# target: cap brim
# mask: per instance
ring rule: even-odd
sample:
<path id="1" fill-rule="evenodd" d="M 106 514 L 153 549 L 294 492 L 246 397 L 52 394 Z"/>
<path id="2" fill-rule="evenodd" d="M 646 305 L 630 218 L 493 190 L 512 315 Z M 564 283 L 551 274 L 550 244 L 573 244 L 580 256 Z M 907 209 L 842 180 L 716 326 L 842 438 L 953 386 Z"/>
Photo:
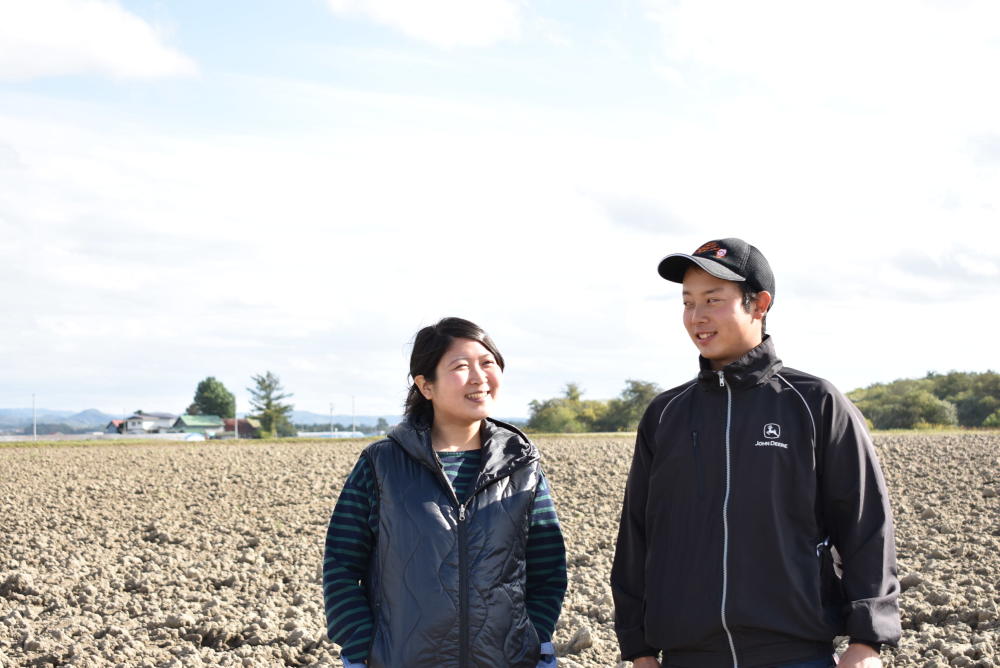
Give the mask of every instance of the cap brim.
<path id="1" fill-rule="evenodd" d="M 721 279 L 740 282 L 746 279 L 712 259 L 678 253 L 666 256 L 658 265 L 658 273 L 666 280 L 678 283 L 683 282 L 685 272 L 693 264 L 701 268 L 711 275 Z"/>

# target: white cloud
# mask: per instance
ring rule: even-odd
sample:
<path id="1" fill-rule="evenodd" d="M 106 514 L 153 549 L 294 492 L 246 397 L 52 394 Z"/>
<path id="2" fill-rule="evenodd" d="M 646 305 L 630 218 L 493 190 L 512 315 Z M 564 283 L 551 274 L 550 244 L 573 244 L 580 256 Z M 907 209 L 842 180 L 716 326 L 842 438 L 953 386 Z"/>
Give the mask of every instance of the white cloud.
<path id="1" fill-rule="evenodd" d="M 326 0 L 330 10 L 338 14 L 357 13 L 365 15 L 375 22 L 395 29 L 412 38 L 444 48 L 488 46 L 516 37 L 521 30 L 522 16 L 518 4 L 511 0 L 386 0 Z"/>
<path id="2" fill-rule="evenodd" d="M 831 4 L 785 0 L 765 0 L 749 3 L 720 0 L 644 0 L 647 14 L 662 30 L 666 55 L 672 66 L 685 68 L 692 79 L 718 77 L 731 90 L 735 81 L 748 93 L 840 103 L 853 110 L 865 112 L 906 109 L 922 117 L 988 120 L 996 115 L 1000 93 L 989 82 L 995 78 L 995 65 L 1000 55 L 1000 5 L 989 0 L 973 0 L 957 3 L 892 0 L 876 3 L 852 0 Z"/>
<path id="3" fill-rule="evenodd" d="M 379 128 L 277 138 L 217 136 L 183 140 L 148 129 L 114 135 L 86 118 L 61 123 L 0 117 L 0 139 L 8 148 L 7 193 L 0 198 L 0 227 L 9 243 L 0 252 L 0 283 L 48 286 L 25 294 L 12 310 L 29 314 L 37 303 L 57 313 L 0 336 L 11 385 L 31 394 L 33 379 L 63 378 L 100 408 L 183 408 L 197 380 L 212 373 L 240 392 L 250 375 L 269 368 L 279 374 L 299 407 L 323 412 L 329 400 L 344 406 L 355 393 L 362 413 L 392 412 L 401 400 L 408 340 L 418 328 L 448 314 L 469 317 L 490 330 L 510 360 L 504 415 L 523 415 L 528 400 L 557 394 L 565 381 L 580 381 L 592 397 L 613 397 L 629 376 L 673 385 L 691 374 L 694 354 L 679 325 L 676 291 L 655 277 L 655 263 L 665 252 L 691 250 L 711 236 L 744 236 L 766 251 L 779 273 L 779 311 L 773 327 L 792 365 L 831 374 L 810 364 L 820 350 L 835 349 L 865 362 L 835 380 L 847 389 L 885 375 L 873 370 L 881 345 L 860 346 L 862 328 L 832 328 L 820 337 L 802 327 L 821 318 L 807 298 L 795 298 L 795 282 L 813 275 L 837 290 L 835 297 L 811 300 L 826 307 L 871 291 L 871 267 L 879 258 L 940 243 L 941 232 L 925 222 L 946 219 L 950 235 L 990 236 L 987 219 L 956 213 L 935 220 L 923 199 L 906 196 L 934 182 L 917 169 L 887 187 L 884 174 L 904 168 L 888 159 L 906 146 L 880 148 L 872 167 L 837 145 L 851 139 L 851 128 L 793 149 L 772 146 L 770 126 L 751 112 L 740 125 L 677 125 L 661 136 L 625 140 L 561 127 L 544 115 L 545 133 L 490 130 L 474 136 L 461 124 L 451 132 L 420 130 L 379 134 Z M 476 116 L 465 106 L 379 98 L 350 101 L 364 110 L 392 105 L 454 120 Z M 133 406 L 128 387 L 164 393 Z M 897 302 L 897 288 L 880 279 L 885 301 Z M 807 125 L 786 128 L 791 137 L 811 137 Z M 344 103 L 315 91 L 318 105 Z M 821 229 L 818 243 L 796 227 Z M 852 190 L 846 197 L 830 191 L 830 182 Z M 970 365 L 954 357 L 933 367 Z M 668 295 L 667 301 L 649 302 L 649 295 Z M 915 315 L 899 308 L 900 323 Z"/>
<path id="4" fill-rule="evenodd" d="M 114 3 L 100 0 L 0 0 L 0 80 L 23 80 L 41 77 L 97 73 L 119 78 L 148 78 L 194 74 L 198 70 L 193 60 L 165 44 L 154 28 L 140 18 Z"/>
<path id="5" fill-rule="evenodd" d="M 278 372 L 299 407 L 322 412 L 331 400 L 341 409 L 357 394 L 359 413 L 391 413 L 401 402 L 408 342 L 417 329 L 445 315 L 465 315 L 491 331 L 510 361 L 504 415 L 524 415 L 527 400 L 556 395 L 566 381 L 580 381 L 591 397 L 612 397 L 630 376 L 672 385 L 694 373 L 694 352 L 680 325 L 677 289 L 656 277 L 655 264 L 667 252 L 692 250 L 709 237 L 745 236 L 765 251 L 779 274 L 778 307 L 771 327 L 789 364 L 829 376 L 845 389 L 927 369 L 982 368 L 971 347 L 927 346 L 975 306 L 961 286 L 997 279 L 997 255 L 969 264 L 962 276 L 934 276 L 933 330 L 918 336 L 930 308 L 900 296 L 925 287 L 890 261 L 940 249 L 933 262 L 950 268 L 952 255 L 997 244 L 996 118 L 965 108 L 955 117 L 932 105 L 913 110 L 902 97 L 885 110 L 881 97 L 845 93 L 840 104 L 828 105 L 821 80 L 797 87 L 796 63 L 782 62 L 778 44 L 743 63 L 737 53 L 755 42 L 733 31 L 721 55 L 696 44 L 670 49 L 664 77 L 681 83 L 674 107 L 553 108 L 524 97 L 496 100 L 368 91 L 355 81 L 329 85 L 248 75 L 223 77 L 211 94 L 266 103 L 277 99 L 296 116 L 278 132 L 224 137 L 198 126 L 178 133 L 96 103 L 68 109 L 66 99 L 0 102 L 0 167 L 7 188 L 0 190 L 0 284 L 28 286 L 7 296 L 25 326 L 0 332 L 0 376 L 9 395 L 29 396 L 40 385 L 71 387 L 89 402 L 48 405 L 182 409 L 198 379 L 213 373 L 239 394 L 253 372 Z M 682 4 L 681 26 L 711 32 L 711 17 Z M 359 1 L 337 3 L 336 10 L 372 13 L 398 7 Z M 947 83 L 962 101 L 993 89 Z M 834 55 L 810 51 L 810 40 L 797 38 L 797 47 L 834 69 Z M 710 70 L 708 80 L 737 79 L 739 85 L 712 88 L 691 74 Z M 982 331 L 997 329 L 997 313 L 978 311 Z M 781 31 L 761 26 L 760 40 L 781 40 Z M 750 32 L 766 20 L 745 14 Z M 888 329 L 896 334 L 877 340 L 871 333 Z"/>

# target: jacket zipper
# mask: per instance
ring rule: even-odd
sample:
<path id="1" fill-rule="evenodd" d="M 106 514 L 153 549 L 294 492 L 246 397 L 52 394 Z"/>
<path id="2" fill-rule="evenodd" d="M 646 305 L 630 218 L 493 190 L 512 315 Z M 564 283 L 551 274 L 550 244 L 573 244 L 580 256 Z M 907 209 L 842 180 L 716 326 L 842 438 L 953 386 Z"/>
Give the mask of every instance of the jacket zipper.
<path id="1" fill-rule="evenodd" d="M 724 387 L 727 393 L 727 407 L 725 437 L 726 467 L 725 495 L 722 509 L 723 529 L 722 595 L 721 608 L 721 623 L 728 640 L 732 656 L 733 668 L 738 668 L 738 661 L 733 638 L 728 626 L 726 616 L 726 610 L 728 583 L 728 574 L 727 570 L 729 542 L 728 519 L 728 508 L 731 486 L 731 471 L 730 434 L 732 407 L 732 395 L 731 388 L 726 384 L 723 371 L 718 370 L 719 386 Z"/>

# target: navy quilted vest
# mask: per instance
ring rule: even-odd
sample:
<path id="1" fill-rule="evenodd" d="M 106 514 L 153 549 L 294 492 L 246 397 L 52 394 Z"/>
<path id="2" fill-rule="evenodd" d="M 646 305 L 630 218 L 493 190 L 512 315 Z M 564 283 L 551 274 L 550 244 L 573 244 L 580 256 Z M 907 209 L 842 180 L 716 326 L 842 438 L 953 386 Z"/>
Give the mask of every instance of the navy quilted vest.
<path id="1" fill-rule="evenodd" d="M 394 428 L 385 439 L 367 447 L 364 453 L 374 470 L 379 506 L 379 529 L 367 584 L 375 625 L 368 665 L 374 667 L 535 668 L 539 657 L 539 640 L 525 609 L 526 549 L 531 509 L 540 474 L 537 449 L 514 427 L 489 419 L 482 426 L 482 465 L 471 499 L 456 498 L 430 442 L 430 432 L 405 422 Z"/>

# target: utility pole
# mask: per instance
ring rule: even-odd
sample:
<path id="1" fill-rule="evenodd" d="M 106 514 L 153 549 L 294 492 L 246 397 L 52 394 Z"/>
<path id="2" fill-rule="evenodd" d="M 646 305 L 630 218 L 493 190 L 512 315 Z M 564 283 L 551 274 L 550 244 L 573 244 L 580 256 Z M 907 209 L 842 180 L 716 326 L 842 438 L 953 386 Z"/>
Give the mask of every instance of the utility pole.
<path id="1" fill-rule="evenodd" d="M 356 429 L 355 406 L 355 397 L 353 394 L 351 398 L 352 400 L 352 432 L 357 430 Z"/>
<path id="2" fill-rule="evenodd" d="M 333 437 L 334 427 L 334 403 L 331 402 L 329 405 L 330 407 L 330 432 L 331 438 Z"/>
<path id="3" fill-rule="evenodd" d="M 237 403 L 234 397 L 234 423 L 235 439 L 239 441 L 239 421 L 237 407 Z"/>
<path id="4" fill-rule="evenodd" d="M 36 400 L 34 392 L 32 395 L 32 415 L 33 437 L 33 441 L 37 441 L 37 431 L 36 408 Z"/>

